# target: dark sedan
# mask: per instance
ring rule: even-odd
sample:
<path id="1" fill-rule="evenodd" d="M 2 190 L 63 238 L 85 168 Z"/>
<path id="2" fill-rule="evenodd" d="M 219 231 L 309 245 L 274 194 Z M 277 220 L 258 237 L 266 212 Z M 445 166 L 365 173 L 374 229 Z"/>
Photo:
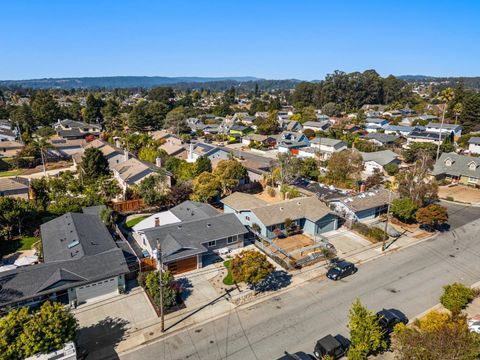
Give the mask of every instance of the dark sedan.
<path id="1" fill-rule="evenodd" d="M 343 278 L 352 274 L 356 273 L 358 269 L 356 268 L 354 264 L 346 261 L 341 261 L 333 264 L 333 266 L 328 270 L 327 275 L 328 278 L 335 281 Z"/>

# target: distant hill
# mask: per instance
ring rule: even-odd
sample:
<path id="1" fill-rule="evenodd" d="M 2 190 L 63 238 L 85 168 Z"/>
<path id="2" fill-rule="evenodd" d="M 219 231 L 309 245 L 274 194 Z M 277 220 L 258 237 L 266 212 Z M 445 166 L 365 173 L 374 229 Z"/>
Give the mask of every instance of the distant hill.
<path id="1" fill-rule="evenodd" d="M 192 84 L 213 82 L 230 81 L 241 83 L 250 81 L 263 80 L 255 77 L 246 76 L 244 77 L 181 77 L 141 76 L 114 76 L 110 77 L 85 77 L 63 78 L 52 78 L 21 80 L 4 80 L 0 81 L 0 86 L 7 87 L 19 87 L 39 89 L 42 88 L 54 88 L 61 89 L 82 88 L 86 89 L 99 88 L 149 88 L 157 86 L 163 86 L 184 83 Z"/>
<path id="2" fill-rule="evenodd" d="M 416 83 L 433 82 L 442 83 L 442 87 L 449 86 L 454 87 L 459 81 L 463 81 L 465 88 L 470 89 L 476 90 L 480 90 L 480 77 L 437 77 L 422 75 L 402 75 L 397 77 L 408 82 Z"/>

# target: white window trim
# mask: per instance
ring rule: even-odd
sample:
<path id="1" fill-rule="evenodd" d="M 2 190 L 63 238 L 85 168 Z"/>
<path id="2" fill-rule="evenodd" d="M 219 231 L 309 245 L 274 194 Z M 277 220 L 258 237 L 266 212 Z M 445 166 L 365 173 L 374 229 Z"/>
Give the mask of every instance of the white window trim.
<path id="1" fill-rule="evenodd" d="M 214 241 L 209 241 L 207 244 L 208 247 L 212 247 L 216 246 L 216 240 L 212 240 Z"/>

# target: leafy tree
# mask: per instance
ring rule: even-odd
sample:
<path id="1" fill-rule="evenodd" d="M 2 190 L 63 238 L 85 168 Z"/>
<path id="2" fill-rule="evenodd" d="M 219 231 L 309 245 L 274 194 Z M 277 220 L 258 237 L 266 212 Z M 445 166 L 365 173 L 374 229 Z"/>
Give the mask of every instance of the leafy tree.
<path id="1" fill-rule="evenodd" d="M 167 113 L 164 126 L 167 130 L 168 129 L 174 130 L 177 135 L 178 135 L 182 132 L 186 131 L 188 129 L 186 125 L 185 118 L 186 120 L 185 110 L 183 106 L 180 106 L 176 108 Z"/>
<path id="2" fill-rule="evenodd" d="M 168 196 L 168 186 L 166 183 L 166 177 L 164 171 L 158 171 L 157 173 L 149 176 L 142 180 L 138 186 L 138 193 L 142 198 L 147 205 L 152 206 L 162 206 L 166 204 Z"/>
<path id="3" fill-rule="evenodd" d="M 105 106 L 105 102 L 100 98 L 95 97 L 91 92 L 87 97 L 86 101 L 86 105 L 82 112 L 83 118 L 87 123 L 91 123 L 103 120 L 102 108 Z"/>
<path id="4" fill-rule="evenodd" d="M 0 197 L 0 235 L 9 240 L 11 240 L 14 235 L 22 235 L 25 225 L 33 226 L 37 223 L 38 213 L 34 204 L 22 199 L 7 197 Z"/>
<path id="5" fill-rule="evenodd" d="M 0 360 L 7 360 L 24 359 L 24 352 L 18 341 L 19 336 L 21 335 L 25 324 L 29 319 L 28 307 L 22 307 L 22 308 L 10 310 L 4 317 L 0 318 Z"/>
<path id="6" fill-rule="evenodd" d="M 205 202 L 209 202 L 219 195 L 222 188 L 222 183 L 220 179 L 216 175 L 206 172 L 204 172 L 196 177 L 193 181 L 193 190 L 191 195 L 191 199 L 195 201 Z"/>
<path id="7" fill-rule="evenodd" d="M 314 138 L 315 136 L 315 131 L 309 128 L 303 130 L 303 134 L 310 140 Z"/>
<path id="8" fill-rule="evenodd" d="M 61 112 L 59 108 L 52 95 L 47 90 L 41 90 L 36 93 L 31 105 L 32 113 L 33 117 L 38 124 L 44 125 L 48 125 L 52 123 L 57 121 L 61 116 Z"/>
<path id="9" fill-rule="evenodd" d="M 147 102 L 142 100 L 135 105 L 132 109 L 128 115 L 128 124 L 131 129 L 138 131 L 145 131 L 149 130 L 154 129 L 155 122 L 153 121 L 151 117 L 147 115 L 148 106 L 149 106 Z"/>
<path id="10" fill-rule="evenodd" d="M 92 147 L 85 150 L 84 154 L 82 158 L 81 168 L 85 176 L 85 180 L 90 181 L 98 178 L 102 176 L 106 176 L 110 173 L 108 161 L 100 150 Z"/>
<path id="11" fill-rule="evenodd" d="M 231 268 L 234 281 L 238 283 L 242 281 L 254 286 L 260 283 L 269 275 L 274 271 L 273 265 L 269 262 L 264 254 L 253 250 L 246 251 L 243 251 L 232 259 Z"/>
<path id="12" fill-rule="evenodd" d="M 449 310 L 450 310 L 453 316 L 458 316 L 461 312 L 467 305 L 470 302 L 474 299 L 474 291 L 470 288 L 462 284 L 458 283 L 454 283 L 449 285 L 444 286 L 444 292 L 440 298 L 440 301 L 443 306 Z"/>
<path id="13" fill-rule="evenodd" d="M 386 165 L 385 164 L 384 169 L 385 171 L 388 175 L 393 176 L 397 174 L 399 170 L 399 166 L 398 165 L 394 163 L 391 163 Z"/>
<path id="14" fill-rule="evenodd" d="M 0 320 L 0 328 L 14 324 L 17 326 L 15 330 L 11 329 L 8 340 L 7 349 L 12 348 L 17 352 L 11 355 L 14 357 L 5 357 L 5 359 L 21 359 L 32 356 L 38 353 L 47 353 L 60 348 L 67 342 L 75 339 L 78 326 L 76 319 L 71 312 L 60 303 L 52 303 L 47 301 L 36 311 L 30 316 L 26 317 L 27 308 L 21 309 L 12 315 L 8 315 Z M 13 322 L 8 324 L 9 320 Z"/>
<path id="15" fill-rule="evenodd" d="M 10 118 L 13 124 L 19 123 L 20 128 L 22 133 L 26 131 L 29 133 L 33 130 L 35 124 L 33 115 L 31 107 L 25 103 L 20 106 L 14 107 L 10 112 Z M 47 127 L 45 128 L 52 129 Z"/>
<path id="16" fill-rule="evenodd" d="M 302 168 L 302 161 L 288 152 L 289 153 L 277 153 L 277 161 L 278 165 L 275 177 L 279 180 L 281 184 L 289 184 L 298 177 Z"/>
<path id="17" fill-rule="evenodd" d="M 322 114 L 324 114 L 328 116 L 336 116 L 340 114 L 342 110 L 341 109 L 341 105 L 338 104 L 333 102 L 329 102 L 322 106 Z"/>
<path id="18" fill-rule="evenodd" d="M 453 359 L 466 360 L 478 359 L 480 355 L 480 335 L 469 331 L 465 318 L 461 317 L 452 317 L 448 314 L 443 312 L 431 311 L 423 318 L 408 327 L 402 324 L 396 325 L 393 336 L 393 347 L 396 353 L 398 359 L 405 360 L 423 359 L 426 360 L 449 360 Z"/>
<path id="19" fill-rule="evenodd" d="M 270 116 L 266 118 L 260 117 L 256 118 L 254 122 L 257 127 L 257 129 L 256 130 L 258 134 L 265 135 L 270 135 L 278 133 L 281 130 L 278 121 L 276 117 L 272 119 L 272 116 Z"/>
<path id="20" fill-rule="evenodd" d="M 229 104 L 229 103 L 224 101 L 217 105 L 212 109 L 212 112 L 214 115 L 224 117 L 228 115 L 232 115 L 234 113 Z"/>
<path id="21" fill-rule="evenodd" d="M 377 145 L 371 141 L 360 139 L 356 139 L 354 142 L 355 149 L 356 149 L 361 152 L 366 152 L 366 153 L 378 151 L 379 149 Z"/>
<path id="22" fill-rule="evenodd" d="M 402 151 L 402 156 L 405 162 L 409 163 L 413 163 L 418 160 L 418 155 L 427 155 L 431 160 L 435 159 L 437 147 L 434 143 L 421 142 L 416 142 L 409 144 L 409 148 Z"/>
<path id="23" fill-rule="evenodd" d="M 137 155 L 140 160 L 145 161 L 152 163 L 156 163 L 156 160 L 159 155 L 159 151 L 155 145 L 146 145 L 148 146 L 141 147 L 139 150 Z"/>
<path id="24" fill-rule="evenodd" d="M 376 169 L 375 170 L 370 176 L 369 175 L 365 181 L 365 187 L 368 189 L 374 188 L 382 184 L 383 180 L 384 177 L 382 172 L 380 170 Z"/>
<path id="25" fill-rule="evenodd" d="M 416 214 L 416 221 L 422 224 L 433 226 L 440 224 L 446 223 L 448 220 L 448 212 L 446 208 L 440 205 L 436 204 L 431 204 L 427 206 L 418 210 Z"/>
<path id="26" fill-rule="evenodd" d="M 239 182 L 247 177 L 247 171 L 239 161 L 233 159 L 231 160 L 223 160 L 219 161 L 213 173 L 213 174 L 219 178 L 223 189 L 223 193 L 229 193 L 238 186 Z"/>
<path id="27" fill-rule="evenodd" d="M 320 172 L 317 161 L 315 159 L 311 158 L 306 158 L 303 162 L 300 175 L 310 180 L 317 181 L 319 176 L 320 176 Z"/>
<path id="28" fill-rule="evenodd" d="M 191 182 L 182 182 L 171 186 L 171 187 L 169 192 L 167 196 L 167 206 L 172 207 L 177 205 L 189 199 L 192 192 L 192 186 Z"/>
<path id="29" fill-rule="evenodd" d="M 175 282 L 173 274 L 169 271 L 162 272 L 163 297 L 163 301 L 164 307 L 168 309 L 177 304 L 177 301 L 180 290 L 180 288 L 176 282 Z M 151 271 L 146 277 L 146 282 L 145 284 L 148 291 L 155 301 L 158 306 L 160 304 L 159 277 L 159 271 Z"/>
<path id="30" fill-rule="evenodd" d="M 391 206 L 391 211 L 394 216 L 398 219 L 406 223 L 413 223 L 416 219 L 416 213 L 418 209 L 418 205 L 409 198 L 399 198 L 393 200 Z"/>
<path id="31" fill-rule="evenodd" d="M 121 125 L 120 121 L 118 118 L 120 114 L 119 104 L 115 100 L 109 99 L 105 102 L 105 105 L 101 108 L 101 112 L 103 120 L 103 124 L 107 131 L 113 132 L 116 129 L 120 129 Z"/>
<path id="32" fill-rule="evenodd" d="M 200 156 L 195 162 L 194 167 L 194 176 L 197 176 L 204 172 L 212 172 L 212 166 L 211 162 L 209 158 L 204 156 Z"/>
<path id="33" fill-rule="evenodd" d="M 173 106 L 173 100 L 175 97 L 175 93 L 172 87 L 155 87 L 150 90 L 148 95 L 150 100 L 159 102 L 165 104 L 170 108 Z"/>
<path id="34" fill-rule="evenodd" d="M 325 178 L 328 182 L 341 186 L 351 186 L 353 181 L 360 178 L 360 175 L 363 169 L 363 161 L 361 155 L 355 151 L 344 150 L 344 151 L 333 153 L 328 163 Z"/>
<path id="35" fill-rule="evenodd" d="M 349 359 L 357 360 L 358 359 L 366 359 L 368 354 L 382 349 L 386 347 L 386 342 L 384 338 L 384 332 L 379 323 L 377 315 L 363 306 L 357 297 L 350 310 L 349 317 L 350 339 L 351 345 L 347 355 Z"/>
<path id="36" fill-rule="evenodd" d="M 413 165 L 407 169 L 402 171 L 397 174 L 396 179 L 398 186 L 398 192 L 401 197 L 409 197 L 413 202 L 419 206 L 421 206 L 428 200 L 435 200 L 437 197 L 438 187 L 434 179 L 431 177 L 430 172 L 433 167 L 433 160 L 430 154 L 425 151 L 419 151 L 416 155 L 417 159 Z"/>
<path id="37" fill-rule="evenodd" d="M 169 110 L 168 105 L 157 101 L 152 102 L 148 103 L 145 114 L 147 118 L 152 129 L 159 129 L 163 128 L 165 119 Z"/>

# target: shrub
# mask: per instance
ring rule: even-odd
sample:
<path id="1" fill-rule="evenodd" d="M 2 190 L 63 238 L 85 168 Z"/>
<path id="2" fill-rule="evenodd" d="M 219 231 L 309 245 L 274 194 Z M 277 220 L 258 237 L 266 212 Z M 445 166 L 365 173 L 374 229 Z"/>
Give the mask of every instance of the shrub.
<path id="1" fill-rule="evenodd" d="M 395 218 L 399 219 L 401 221 L 406 223 L 410 223 L 414 222 L 416 218 L 416 213 L 419 207 L 409 198 L 400 198 L 392 201 L 391 211 Z"/>
<path id="2" fill-rule="evenodd" d="M 362 223 L 358 222 L 353 225 L 353 229 L 360 233 L 362 235 L 366 237 L 371 241 L 374 242 L 378 242 L 383 241 L 385 237 L 385 233 L 382 229 L 375 227 L 370 227 Z"/>
<path id="3" fill-rule="evenodd" d="M 276 192 L 274 188 L 272 187 L 267 187 L 267 193 L 270 197 L 274 197 L 276 196 Z"/>
<path id="4" fill-rule="evenodd" d="M 398 165 L 394 163 L 390 163 L 385 166 L 384 169 L 386 171 L 388 175 L 393 176 L 398 173 L 399 169 Z"/>
<path id="5" fill-rule="evenodd" d="M 444 292 L 440 298 L 440 301 L 443 306 L 452 312 L 453 315 L 457 315 L 460 314 L 461 310 L 465 308 L 468 303 L 473 300 L 474 296 L 474 291 L 462 284 L 458 283 L 454 283 L 449 285 L 444 286 Z"/>

